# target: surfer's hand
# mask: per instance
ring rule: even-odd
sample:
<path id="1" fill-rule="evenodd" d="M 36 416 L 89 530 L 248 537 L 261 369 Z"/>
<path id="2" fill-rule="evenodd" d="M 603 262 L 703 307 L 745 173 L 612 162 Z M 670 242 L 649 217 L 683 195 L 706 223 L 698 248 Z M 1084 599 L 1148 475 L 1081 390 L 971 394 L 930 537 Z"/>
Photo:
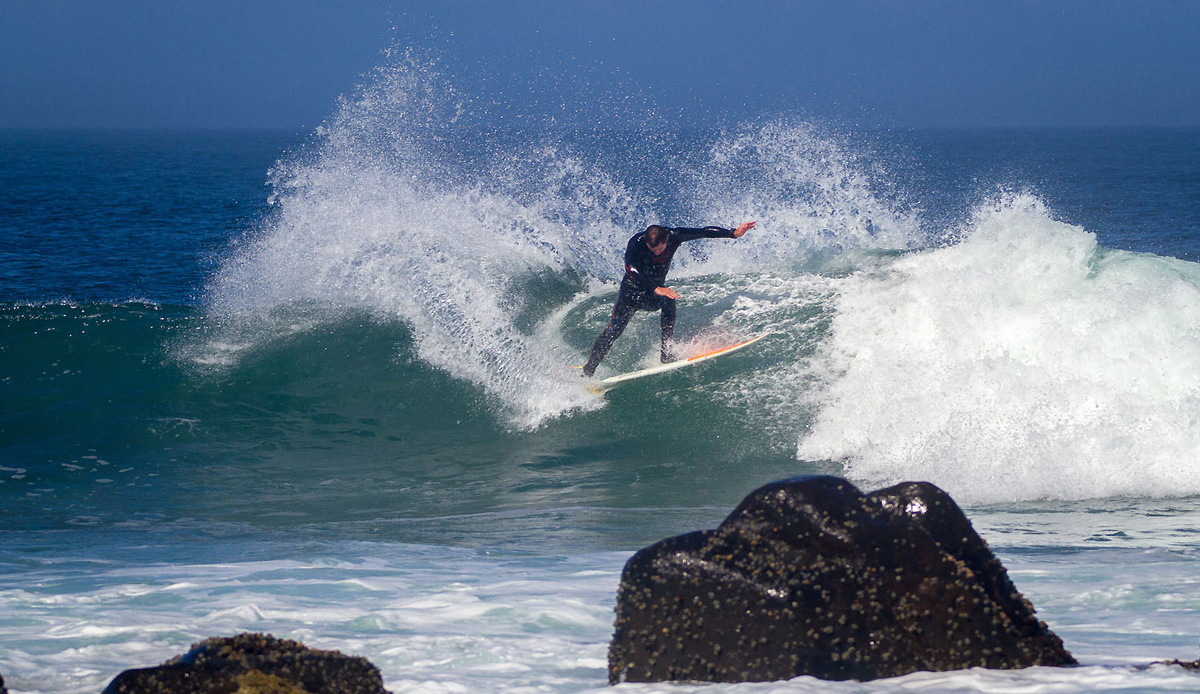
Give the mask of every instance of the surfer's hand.
<path id="1" fill-rule="evenodd" d="M 676 299 L 680 298 L 680 295 L 672 289 L 668 287 L 657 287 L 654 291 L 655 294 L 671 299 Z"/>
<path id="2" fill-rule="evenodd" d="M 756 221 L 751 221 L 740 224 L 733 232 L 734 238 L 739 238 L 756 225 Z"/>

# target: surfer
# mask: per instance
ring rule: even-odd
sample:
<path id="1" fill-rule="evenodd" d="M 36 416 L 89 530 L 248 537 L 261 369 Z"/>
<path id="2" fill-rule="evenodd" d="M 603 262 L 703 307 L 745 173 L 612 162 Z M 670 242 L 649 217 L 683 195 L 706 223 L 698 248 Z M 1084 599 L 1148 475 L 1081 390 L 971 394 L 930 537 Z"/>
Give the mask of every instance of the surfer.
<path id="1" fill-rule="evenodd" d="M 670 228 L 654 224 L 629 239 L 624 257 L 625 271 L 609 323 L 595 342 L 583 370 L 584 376 L 591 377 L 614 343 L 624 330 L 636 310 L 661 310 L 661 363 L 669 363 L 675 360 L 671 349 L 676 313 L 676 300 L 680 295 L 664 284 L 673 255 L 682 243 L 701 238 L 739 238 L 757 224 L 751 220 L 731 229 L 712 226 L 701 228 Z"/>

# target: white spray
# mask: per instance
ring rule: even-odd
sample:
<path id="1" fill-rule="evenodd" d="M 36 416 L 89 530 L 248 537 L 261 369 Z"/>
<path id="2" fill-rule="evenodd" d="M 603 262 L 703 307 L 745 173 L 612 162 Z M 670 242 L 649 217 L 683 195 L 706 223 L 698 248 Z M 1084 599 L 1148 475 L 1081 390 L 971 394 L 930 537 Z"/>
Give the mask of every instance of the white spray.
<path id="1" fill-rule="evenodd" d="M 479 386 L 511 426 L 530 429 L 573 409 L 600 406 L 569 366 L 583 360 L 577 348 L 567 349 L 556 326 L 517 327 L 513 300 L 522 278 L 541 273 L 566 273 L 576 278 L 581 293 L 611 290 L 619 276 L 625 239 L 650 223 L 688 224 L 689 220 L 665 220 L 653 197 L 619 181 L 563 141 L 529 139 L 518 144 L 491 129 L 485 111 L 459 93 L 435 67 L 407 55 L 388 62 L 319 129 L 306 153 L 279 163 L 271 173 L 273 214 L 228 257 L 208 288 L 210 316 L 225 328 L 209 341 L 208 360 L 236 361 L 238 351 L 272 336 L 261 327 L 284 309 L 286 330 L 308 330 L 342 310 L 366 311 L 384 321 L 399 320 L 410 326 L 420 359 Z M 907 245 L 912 224 L 879 204 L 845 152 L 804 124 L 775 124 L 722 138 L 692 171 L 682 175 L 650 151 L 642 171 L 687 180 L 676 185 L 701 223 L 733 224 L 752 217 L 761 223 L 751 240 L 706 246 L 712 255 L 681 253 L 677 276 L 746 270 L 786 270 L 803 262 L 814 248 Z"/>
<path id="2" fill-rule="evenodd" d="M 982 208 L 962 241 L 950 247 L 913 253 L 878 271 L 859 273 L 847 279 L 839 291 L 831 334 L 818 368 L 827 385 L 812 399 L 820 411 L 811 432 L 800 440 L 801 458 L 844 460 L 851 476 L 877 484 L 906 479 L 930 480 L 966 501 L 1200 494 L 1200 266 L 1170 258 L 1099 249 L 1093 234 L 1054 220 L 1041 203 L 1030 196 L 1011 196 Z"/>

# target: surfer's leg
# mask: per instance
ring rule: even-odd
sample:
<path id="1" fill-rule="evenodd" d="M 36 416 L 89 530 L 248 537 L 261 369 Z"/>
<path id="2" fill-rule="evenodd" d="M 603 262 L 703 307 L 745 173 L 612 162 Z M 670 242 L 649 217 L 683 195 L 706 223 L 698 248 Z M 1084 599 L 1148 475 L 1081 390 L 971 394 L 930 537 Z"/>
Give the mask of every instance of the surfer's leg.
<path id="1" fill-rule="evenodd" d="M 595 370 L 624 330 L 636 309 L 636 303 L 629 300 L 623 292 L 619 294 L 609 323 L 595 342 L 583 370 L 585 376 L 590 377 L 594 375 Z"/>
<path id="2" fill-rule="evenodd" d="M 676 300 L 660 296 L 661 319 L 660 317 L 662 335 L 661 342 L 661 362 L 665 364 L 676 361 L 673 349 L 673 339 L 676 316 Z"/>

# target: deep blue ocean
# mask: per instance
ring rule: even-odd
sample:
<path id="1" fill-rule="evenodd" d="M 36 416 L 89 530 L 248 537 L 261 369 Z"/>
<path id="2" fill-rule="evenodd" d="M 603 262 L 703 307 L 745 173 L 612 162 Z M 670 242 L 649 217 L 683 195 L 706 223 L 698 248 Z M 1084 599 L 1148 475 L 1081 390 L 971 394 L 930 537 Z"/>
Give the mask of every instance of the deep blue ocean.
<path id="1" fill-rule="evenodd" d="M 875 692 L 1141 692 L 1196 691 L 1198 676 L 1147 662 L 1198 656 L 1200 610 L 1200 130 L 860 130 L 781 116 L 718 130 L 490 128 L 440 115 L 447 105 L 414 86 L 427 76 L 395 73 L 375 78 L 314 132 L 0 131 L 0 669 L 11 692 L 97 692 L 123 668 L 156 665 L 205 637 L 258 630 L 371 658 L 393 692 L 606 692 L 605 656 L 620 569 L 632 551 L 667 536 L 715 525 L 754 487 L 813 471 L 843 475 L 869 491 L 902 480 L 929 480 L 953 494 L 1081 668 L 925 674 L 869 684 L 816 682 L 705 686 L 622 685 L 634 691 Z M 769 329 L 773 336 L 737 356 L 593 395 L 575 369 L 609 316 L 626 239 L 649 224 L 730 226 L 753 218 L 759 226 L 741 240 L 694 242 L 677 255 L 671 283 L 680 293 L 678 347 L 685 355 Z M 653 362 L 658 320 L 642 313 L 616 345 L 601 376 Z"/>

